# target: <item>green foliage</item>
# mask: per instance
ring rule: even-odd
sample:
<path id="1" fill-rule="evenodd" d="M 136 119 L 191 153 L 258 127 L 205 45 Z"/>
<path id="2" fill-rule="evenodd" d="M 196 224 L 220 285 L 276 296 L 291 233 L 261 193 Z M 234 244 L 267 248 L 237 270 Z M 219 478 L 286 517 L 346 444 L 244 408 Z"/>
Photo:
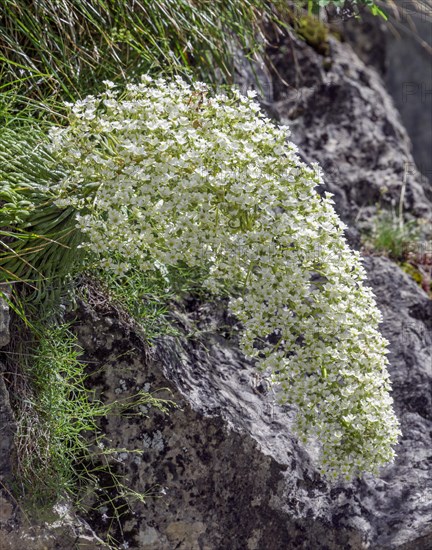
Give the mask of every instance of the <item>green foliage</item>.
<path id="1" fill-rule="evenodd" d="M 423 277 L 419 269 L 414 265 L 409 262 L 405 262 L 401 264 L 401 266 L 402 270 L 406 273 L 413 279 L 421 286 L 423 281 Z"/>
<path id="2" fill-rule="evenodd" d="M 4 0 L 1 10 L 0 41 L 0 121 L 13 110 L 16 124 L 29 116 L 37 120 L 53 120 L 60 123 L 64 100 L 73 101 L 90 93 L 98 93 L 107 79 L 120 83 L 145 73 L 169 76 L 180 74 L 188 78 L 192 75 L 204 81 L 215 83 L 232 83 L 235 70 L 234 51 L 240 47 L 250 60 L 258 50 L 265 59 L 266 55 L 267 32 L 270 28 L 282 30 L 290 21 L 290 10 L 284 0 L 277 0 L 271 3 L 264 0 L 220 0 L 213 2 L 206 0 L 145 0 L 138 2 L 131 0 L 66 0 L 59 2 L 44 0 L 29 3 L 25 0 Z M 325 55 L 327 50 L 326 40 L 321 40 L 322 29 L 312 29 L 311 21 L 301 21 L 301 34 L 313 45 L 318 42 Z M 311 0 L 296 3 L 296 8 L 318 15 L 320 7 L 330 4 L 345 8 L 347 3 L 341 0 Z M 357 0 L 347 7 L 366 5 L 375 14 L 385 15 L 372 0 Z"/>
<path id="3" fill-rule="evenodd" d="M 53 185 L 66 175 L 45 149 L 46 138 L 35 128 L 25 128 L 26 131 L 1 128 L 0 136 L 0 282 L 17 283 L 25 283 L 26 294 L 32 294 L 34 303 L 39 303 L 45 299 L 49 293 L 55 290 L 63 279 L 73 272 L 81 257 L 78 246 L 82 238 L 75 227 L 74 212 L 72 208 L 58 208 L 54 203 Z"/>
<path id="4" fill-rule="evenodd" d="M 373 229 L 363 236 L 363 243 L 366 250 L 383 254 L 398 263 L 402 270 L 406 273 L 428 294 L 432 297 L 432 289 L 431 272 L 432 258 L 430 252 L 431 232 L 426 220 L 417 219 L 407 222 L 403 221 L 402 209 L 400 206 L 398 217 L 394 212 L 382 211 L 373 221 Z"/>
<path id="5" fill-rule="evenodd" d="M 166 413 L 172 403 L 141 391 L 126 399 L 104 404 L 95 397 L 86 385 L 87 376 L 84 364 L 79 359 L 82 352 L 75 337 L 67 325 L 49 326 L 39 326 L 36 341 L 23 343 L 32 352 L 20 354 L 21 359 L 26 357 L 25 366 L 22 374 L 29 382 L 17 409 L 17 423 L 18 429 L 16 437 L 17 459 L 17 476 L 23 497 L 31 504 L 48 507 L 66 495 L 72 496 L 75 503 L 88 486 L 97 484 L 98 472 L 106 471 L 104 457 L 119 450 L 107 448 L 101 443 L 103 435 L 98 423 L 100 419 L 112 414 L 121 415 L 127 411 L 141 407 L 155 407 Z M 122 494 L 127 490 L 123 486 Z"/>
<path id="6" fill-rule="evenodd" d="M 167 318 L 170 301 L 175 297 L 171 287 L 163 277 L 156 274 L 152 277 L 145 273 L 136 266 L 132 266 L 127 277 L 121 278 L 105 270 L 96 270 L 91 273 L 96 279 L 111 303 L 120 310 L 121 314 L 124 312 L 133 319 L 148 342 L 162 333 L 175 333 Z"/>
<path id="7" fill-rule="evenodd" d="M 117 274 L 107 269 L 95 268 L 89 272 L 90 276 L 96 280 L 96 285 L 101 287 L 104 295 L 108 297 L 112 306 L 116 308 L 121 317 L 125 316 L 126 324 L 132 320 L 144 339 L 150 343 L 156 338 L 164 334 L 174 335 L 178 334 L 169 317 L 169 311 L 176 300 L 192 296 L 196 299 L 208 297 L 208 292 L 203 288 L 204 272 L 197 268 L 192 268 L 181 262 L 175 266 L 168 266 L 165 271 L 144 272 L 137 262 L 129 261 L 127 276 Z M 113 253 L 110 259 L 113 266 L 122 266 L 122 258 Z"/>
<path id="8" fill-rule="evenodd" d="M 294 23 L 297 34 L 301 37 L 319 53 L 323 55 L 328 55 L 329 51 L 328 34 L 328 29 L 318 18 L 307 14 L 297 19 L 296 19 Z"/>
<path id="9" fill-rule="evenodd" d="M 308 11 L 313 12 L 313 7 L 325 7 L 331 5 L 335 6 L 338 9 L 347 9 L 352 10 L 356 7 L 360 7 L 364 6 L 375 16 L 380 16 L 385 20 L 389 19 L 386 14 L 373 0 L 349 0 L 351 1 L 343 0 L 309 0 L 310 10 Z"/>
<path id="10" fill-rule="evenodd" d="M 400 217 L 390 212 L 383 211 L 374 220 L 373 226 L 370 237 L 365 239 L 367 244 L 371 245 L 373 249 L 386 255 L 395 260 L 400 261 L 404 260 L 407 252 L 415 241 L 419 241 L 419 229 L 417 221 L 403 222 Z"/>
<path id="11" fill-rule="evenodd" d="M 46 0 L 30 3 L 25 0 L 4 0 L 2 10 L 2 23 L 0 27 L 0 74 L 3 84 L 18 84 L 19 91 L 30 99 L 44 101 L 48 98 L 77 99 L 83 94 L 99 91 L 103 79 L 124 80 L 125 76 L 132 78 L 145 72 L 160 74 L 185 73 L 192 67 L 198 76 L 212 80 L 222 74 L 229 80 L 233 72 L 232 46 L 237 43 L 250 52 L 256 45 L 254 37 L 265 15 L 272 17 L 272 6 L 263 0 L 222 0 L 215 2 L 204 0 L 144 0 L 140 1 L 66 0 L 57 3 Z"/>

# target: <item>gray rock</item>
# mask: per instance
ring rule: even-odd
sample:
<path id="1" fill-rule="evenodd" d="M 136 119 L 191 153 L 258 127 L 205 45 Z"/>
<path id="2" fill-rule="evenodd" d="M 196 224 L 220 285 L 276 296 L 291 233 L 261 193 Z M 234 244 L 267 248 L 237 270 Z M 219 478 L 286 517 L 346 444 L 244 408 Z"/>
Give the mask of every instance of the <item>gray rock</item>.
<path id="1" fill-rule="evenodd" d="M 390 342 L 390 373 L 392 380 L 396 411 L 402 424 L 403 438 L 397 450 L 398 457 L 394 465 L 386 469 L 380 479 L 364 481 L 359 492 L 359 501 L 371 511 L 371 522 L 376 530 L 377 541 L 383 548 L 432 548 L 432 511 L 432 377 L 432 302 L 420 288 L 404 273 L 387 259 L 369 257 L 365 264 L 369 274 L 369 281 L 377 297 L 377 301 L 384 318 L 382 332 Z"/>
<path id="2" fill-rule="evenodd" d="M 293 36 L 287 36 L 271 57 L 278 73 L 290 86 L 285 86 L 277 76 L 273 77 L 274 99 L 269 111 L 282 123 L 290 126 L 292 133 L 291 139 L 299 146 L 306 160 L 320 163 L 326 175 L 327 189 L 334 194 L 338 212 L 344 220 L 358 226 L 375 212 L 378 203 L 387 207 L 399 205 L 402 185 L 406 180 L 404 212 L 432 220 L 432 189 L 417 169 L 411 151 L 411 143 L 381 79 L 374 69 L 367 67 L 349 47 L 330 37 L 330 56 L 325 58 L 304 42 Z"/>
<path id="3" fill-rule="evenodd" d="M 97 550 L 107 549 L 107 545 L 93 533 L 91 529 L 82 521 L 73 514 L 59 517 L 55 520 L 44 521 L 34 525 L 30 524 L 25 514 L 20 515 L 16 512 L 14 522 L 7 526 L 0 525 L 0 546 L 1 550 Z M 0 500 L 0 509 L 1 511 L 3 503 L 9 502 L 5 498 Z M 0 498 L 3 496 L 0 492 Z"/>
<path id="4" fill-rule="evenodd" d="M 420 171 L 432 184 L 432 45 L 431 6 L 426 2 L 407 2 L 403 0 L 397 0 L 394 4 L 386 6 L 386 11 L 389 16 L 389 21 L 385 22 L 380 18 L 364 12 L 361 20 L 350 20 L 345 22 L 335 19 L 332 24 L 337 25 L 344 37 L 352 44 L 354 49 L 367 64 L 376 66 L 382 76 L 385 86 L 401 115 L 402 120 L 413 144 L 413 157 Z"/>
<path id="5" fill-rule="evenodd" d="M 330 486 L 316 471 L 316 447 L 302 447 L 290 433 L 293 410 L 274 404 L 271 393 L 236 347 L 236 328 L 225 312 L 224 304 L 193 304 L 176 310 L 175 321 L 182 334 L 180 338 L 164 337 L 152 353 L 119 322 L 110 318 L 109 322 L 87 306 L 81 312 L 78 333 L 94 371 L 93 384 L 104 399 L 113 400 L 120 386 L 124 397 L 144 388 L 154 391 L 165 387 L 178 406 L 169 416 L 150 411 L 147 419 L 110 417 L 106 429 L 114 447 L 142 450 L 142 454 L 130 454 L 114 461 L 134 489 L 151 494 L 144 504 L 137 504 L 122 524 L 124 540 L 133 549 L 278 549 L 395 549 L 414 550 L 432 547 L 432 408 L 431 404 L 432 362 L 432 303 L 420 288 L 392 263 L 384 258 L 368 257 L 365 262 L 369 275 L 369 283 L 375 291 L 384 317 L 383 333 L 391 342 L 391 372 L 397 411 L 404 432 L 395 464 L 384 469 L 380 477 L 365 476 L 355 482 Z M 105 530 L 103 519 L 94 513 L 89 520 L 98 534 Z"/>
<path id="6" fill-rule="evenodd" d="M 9 331 L 9 307 L 5 299 L 10 297 L 10 290 L 5 284 L 0 284 L 0 348 L 6 346 L 9 342 L 10 338 Z"/>
<path id="7" fill-rule="evenodd" d="M 9 394 L 3 378 L 4 374 L 4 368 L 0 362 L 0 548 L 8 548 L 2 541 L 5 527 L 12 526 L 16 518 L 17 506 L 8 488 L 13 480 L 13 470 L 15 462 L 15 458 L 13 454 L 16 429 L 15 421 L 12 409 L 10 403 Z"/>
<path id="8" fill-rule="evenodd" d="M 4 374 L 4 370 L 2 365 L 0 362 L 0 449 L 0 481 L 10 481 L 12 473 L 14 461 L 13 452 L 13 445 L 16 429 L 15 419 L 11 408 L 8 391 L 3 378 Z"/>

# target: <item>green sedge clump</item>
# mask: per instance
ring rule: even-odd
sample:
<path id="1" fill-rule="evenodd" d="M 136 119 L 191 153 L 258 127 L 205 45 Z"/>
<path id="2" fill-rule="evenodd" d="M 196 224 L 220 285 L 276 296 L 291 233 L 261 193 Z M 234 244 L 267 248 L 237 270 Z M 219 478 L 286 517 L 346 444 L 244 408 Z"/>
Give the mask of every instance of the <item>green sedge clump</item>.
<path id="1" fill-rule="evenodd" d="M 386 356 L 387 343 L 377 330 L 381 319 L 372 291 L 363 283 L 367 277 L 358 253 L 350 250 L 343 236 L 344 226 L 336 214 L 330 196 L 320 197 L 315 188 L 322 183 L 319 166 L 308 167 L 299 160 L 295 146 L 287 140 L 288 128 L 277 126 L 262 114 L 251 92 L 246 98 L 236 91 L 212 96 L 203 83 L 188 84 L 181 80 L 167 81 L 144 76 L 140 84 L 129 84 L 124 92 L 118 92 L 110 82 L 105 92 L 70 105 L 70 126 L 51 130 L 51 151 L 67 169 L 68 174 L 57 186 L 59 208 L 72 206 L 78 211 L 77 225 L 86 238 L 84 245 L 95 264 L 119 277 L 127 277 L 131 266 L 139 265 L 143 272 L 169 277 L 176 266 L 185 265 L 200 272 L 203 286 L 212 293 L 230 295 L 230 308 L 242 324 L 241 348 L 274 382 L 282 401 L 296 405 L 298 412 L 294 428 L 303 440 L 317 435 L 322 445 L 321 469 L 325 474 L 349 478 L 363 471 L 377 472 L 378 467 L 393 460 L 400 428 L 393 410 Z"/>

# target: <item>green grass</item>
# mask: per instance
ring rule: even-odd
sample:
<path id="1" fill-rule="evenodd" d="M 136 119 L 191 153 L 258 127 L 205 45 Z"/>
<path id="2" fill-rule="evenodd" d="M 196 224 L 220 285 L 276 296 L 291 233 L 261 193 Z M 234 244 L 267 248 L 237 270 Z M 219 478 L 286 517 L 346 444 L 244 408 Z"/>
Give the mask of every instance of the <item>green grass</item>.
<path id="1" fill-rule="evenodd" d="M 66 0 L 59 2 L 43 0 L 29 4 L 26 0 L 4 0 L 1 7 L 0 46 L 0 73 L 3 92 L 13 87 L 29 101 L 75 100 L 84 94 L 97 92 L 105 79 L 124 81 L 125 77 L 132 79 L 145 72 L 158 74 L 187 73 L 192 69 L 196 77 L 212 81 L 223 77 L 230 82 L 234 69 L 232 50 L 237 43 L 251 56 L 258 43 L 255 39 L 265 17 L 275 19 L 272 6 L 263 0 L 219 0 L 212 2 L 205 0 L 144 0 L 137 2 L 130 0 Z"/>
<path id="2" fill-rule="evenodd" d="M 117 308 L 120 315 L 127 323 L 132 320 L 147 342 L 151 344 L 158 336 L 170 334 L 174 336 L 178 334 L 169 315 L 173 302 L 184 297 L 192 296 L 198 299 L 208 295 L 201 284 L 204 273 L 197 269 L 193 270 L 189 267 L 180 265 L 168 268 L 167 272 L 164 276 L 159 272 L 149 273 L 143 273 L 140 268 L 132 264 L 127 276 L 120 278 L 105 270 L 90 271 L 90 281 L 94 279 L 96 286 L 100 287 L 113 306 Z"/>
<path id="3" fill-rule="evenodd" d="M 80 292 L 85 301 L 88 292 L 93 293 L 95 286 L 109 300 L 110 306 L 115 308 L 126 324 L 133 324 L 134 328 L 138 330 L 149 343 L 158 336 L 169 333 L 174 334 L 175 332 L 168 318 L 170 302 L 174 297 L 174 293 L 163 278 L 146 274 L 137 268 L 133 268 L 128 272 L 128 276 L 120 279 L 107 271 L 100 269 L 90 271 L 84 277 Z"/>
<path id="4" fill-rule="evenodd" d="M 390 258 L 397 261 L 403 261 L 408 251 L 413 245 L 413 243 L 418 242 L 420 237 L 419 227 L 417 221 L 401 222 L 400 218 L 390 212 L 381 212 L 375 219 L 370 237 L 366 238 L 366 242 L 375 250 L 386 255 Z"/>
<path id="5" fill-rule="evenodd" d="M 20 358 L 27 358 L 21 365 L 21 377 L 28 380 L 28 384 L 21 384 L 17 414 L 16 454 L 17 458 L 17 478 L 21 495 L 26 505 L 33 509 L 38 507 L 49 508 L 62 497 L 70 496 L 76 504 L 89 488 L 97 486 L 100 473 L 109 472 L 120 494 L 138 497 L 120 481 L 110 470 L 106 457 L 119 450 L 100 445 L 104 435 L 99 426 L 100 419 L 112 414 L 121 415 L 140 406 L 151 407 L 167 412 L 172 403 L 145 392 L 139 392 L 133 396 L 107 404 L 98 401 L 88 387 L 85 364 L 80 361 L 81 350 L 75 337 L 67 325 L 39 326 L 37 342 L 21 342 L 26 349 L 31 349 L 30 353 L 20 353 Z"/>
<path id="6" fill-rule="evenodd" d="M 47 300 L 55 294 L 69 275 L 73 273 L 83 258 L 81 251 L 78 246 L 82 238 L 75 226 L 74 212 L 72 208 L 60 209 L 53 203 L 56 197 L 52 187 L 64 176 L 64 172 L 46 150 L 46 138 L 38 127 L 29 125 L 18 129 L 4 127 L 0 129 L 0 283 L 19 284 L 21 297 L 27 297 L 34 307 Z"/>

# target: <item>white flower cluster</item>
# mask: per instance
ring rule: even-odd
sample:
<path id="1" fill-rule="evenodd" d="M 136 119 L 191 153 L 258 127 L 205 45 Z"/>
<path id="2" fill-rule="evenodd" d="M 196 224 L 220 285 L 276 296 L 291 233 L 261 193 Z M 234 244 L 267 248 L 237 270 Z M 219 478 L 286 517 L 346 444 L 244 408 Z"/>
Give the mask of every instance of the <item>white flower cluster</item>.
<path id="1" fill-rule="evenodd" d="M 139 85 L 130 84 L 121 94 L 108 82 L 106 92 L 71 105 L 70 126 L 51 131 L 52 149 L 69 168 L 69 175 L 60 184 L 58 205 L 73 205 L 79 211 L 78 224 L 88 239 L 86 246 L 105 268 L 126 276 L 131 262 L 148 272 L 180 264 L 205 269 L 205 286 L 214 293 L 229 292 L 231 310 L 243 324 L 242 350 L 278 383 L 282 399 L 298 407 L 296 430 L 303 440 L 316 435 L 322 443 L 322 470 L 329 475 L 350 477 L 361 471 L 376 472 L 378 467 L 392 460 L 400 429 L 392 407 L 386 355 L 386 342 L 377 330 L 381 318 L 370 289 L 363 285 L 366 275 L 358 254 L 350 250 L 343 236 L 344 226 L 333 209 L 331 198 L 321 198 L 315 188 L 322 182 L 318 166 L 308 167 L 299 161 L 294 144 L 287 142 L 288 128 L 275 126 L 261 112 L 252 94 L 210 95 L 204 83 L 189 85 L 181 80 L 154 80 L 146 76 Z"/>

